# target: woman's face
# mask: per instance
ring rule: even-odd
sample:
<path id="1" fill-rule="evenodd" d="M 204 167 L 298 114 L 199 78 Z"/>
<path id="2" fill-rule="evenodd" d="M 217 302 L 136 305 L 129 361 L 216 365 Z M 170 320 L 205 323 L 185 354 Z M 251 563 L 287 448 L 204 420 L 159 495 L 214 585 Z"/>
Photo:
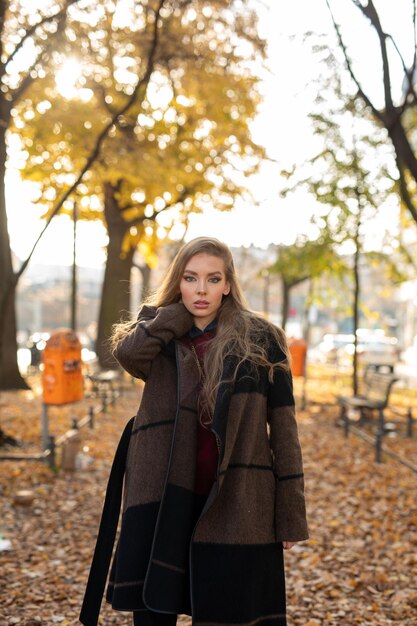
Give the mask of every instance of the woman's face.
<path id="1" fill-rule="evenodd" d="M 222 302 L 222 298 L 230 292 L 230 284 L 226 279 L 225 272 L 224 261 L 219 257 L 204 253 L 198 253 L 189 259 L 185 267 L 180 283 L 181 300 L 189 312 L 193 315 L 195 324 L 198 328 L 203 329 L 215 318 Z"/>

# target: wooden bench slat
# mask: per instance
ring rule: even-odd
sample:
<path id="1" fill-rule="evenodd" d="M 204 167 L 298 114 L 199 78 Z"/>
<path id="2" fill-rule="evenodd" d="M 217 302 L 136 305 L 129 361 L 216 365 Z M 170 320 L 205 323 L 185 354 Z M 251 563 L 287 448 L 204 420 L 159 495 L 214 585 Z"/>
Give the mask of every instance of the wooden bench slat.
<path id="1" fill-rule="evenodd" d="M 344 396 L 340 396 L 338 401 L 348 404 L 354 408 L 361 408 L 361 407 L 365 408 L 367 407 L 376 409 L 385 407 L 385 400 L 375 399 L 375 400 L 368 398 L 360 396 L 350 396 L 352 397 Z"/>

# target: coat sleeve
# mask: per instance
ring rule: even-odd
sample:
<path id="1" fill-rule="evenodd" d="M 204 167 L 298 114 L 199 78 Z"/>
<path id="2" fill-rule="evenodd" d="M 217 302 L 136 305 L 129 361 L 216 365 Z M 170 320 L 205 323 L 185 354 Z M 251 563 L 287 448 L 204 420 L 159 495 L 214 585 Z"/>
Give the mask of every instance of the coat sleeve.
<path id="1" fill-rule="evenodd" d="M 305 501 L 304 496 L 304 478 L 302 456 L 295 413 L 295 407 L 291 373 L 280 368 L 276 368 L 274 376 L 274 380 L 269 389 L 268 402 L 269 440 L 273 458 L 276 487 L 275 514 L 275 529 L 277 541 L 300 541 L 308 538 L 308 532 Z M 281 351 L 281 358 L 285 357 Z"/>
<path id="2" fill-rule="evenodd" d="M 193 326 L 193 317 L 182 303 L 175 303 L 162 307 L 156 307 L 145 305 L 140 310 L 137 321 L 132 329 L 118 344 L 114 352 L 114 356 L 123 368 L 131 375 L 146 381 L 152 365 L 152 361 L 171 340 L 182 336 Z"/>

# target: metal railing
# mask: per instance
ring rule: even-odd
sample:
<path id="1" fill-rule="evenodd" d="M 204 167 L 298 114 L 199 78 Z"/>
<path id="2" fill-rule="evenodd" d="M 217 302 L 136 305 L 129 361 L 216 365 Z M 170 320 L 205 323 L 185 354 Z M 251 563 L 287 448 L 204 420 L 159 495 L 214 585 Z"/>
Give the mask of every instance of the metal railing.
<path id="1" fill-rule="evenodd" d="M 100 406 L 90 406 L 87 415 L 79 419 L 72 417 L 72 430 L 78 430 L 88 425 L 90 429 L 94 429 L 96 416 L 101 413 L 106 414 L 109 404 L 114 405 L 117 399 L 123 395 L 123 385 L 119 382 L 116 388 L 113 379 L 109 385 L 103 384 L 96 387 L 90 397 L 98 397 L 100 400 Z M 64 434 L 57 438 L 49 434 L 45 434 L 44 439 L 44 448 L 42 452 L 30 454 L 0 453 L 0 461 L 45 461 L 51 469 L 56 469 L 56 457 L 57 449 L 65 444 L 71 436 L 71 430 L 67 430 Z"/>

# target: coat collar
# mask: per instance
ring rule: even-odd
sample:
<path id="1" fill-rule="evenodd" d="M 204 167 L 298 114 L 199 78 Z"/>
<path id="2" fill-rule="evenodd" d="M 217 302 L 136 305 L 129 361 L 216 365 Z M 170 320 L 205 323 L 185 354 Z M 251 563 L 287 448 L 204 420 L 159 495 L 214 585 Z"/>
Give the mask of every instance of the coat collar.
<path id="1" fill-rule="evenodd" d="M 201 329 L 194 325 L 193 326 L 190 330 L 188 334 L 188 336 L 192 339 L 194 339 L 206 333 L 207 332 L 213 331 L 217 329 L 218 321 L 216 318 L 211 322 L 203 329 Z"/>

